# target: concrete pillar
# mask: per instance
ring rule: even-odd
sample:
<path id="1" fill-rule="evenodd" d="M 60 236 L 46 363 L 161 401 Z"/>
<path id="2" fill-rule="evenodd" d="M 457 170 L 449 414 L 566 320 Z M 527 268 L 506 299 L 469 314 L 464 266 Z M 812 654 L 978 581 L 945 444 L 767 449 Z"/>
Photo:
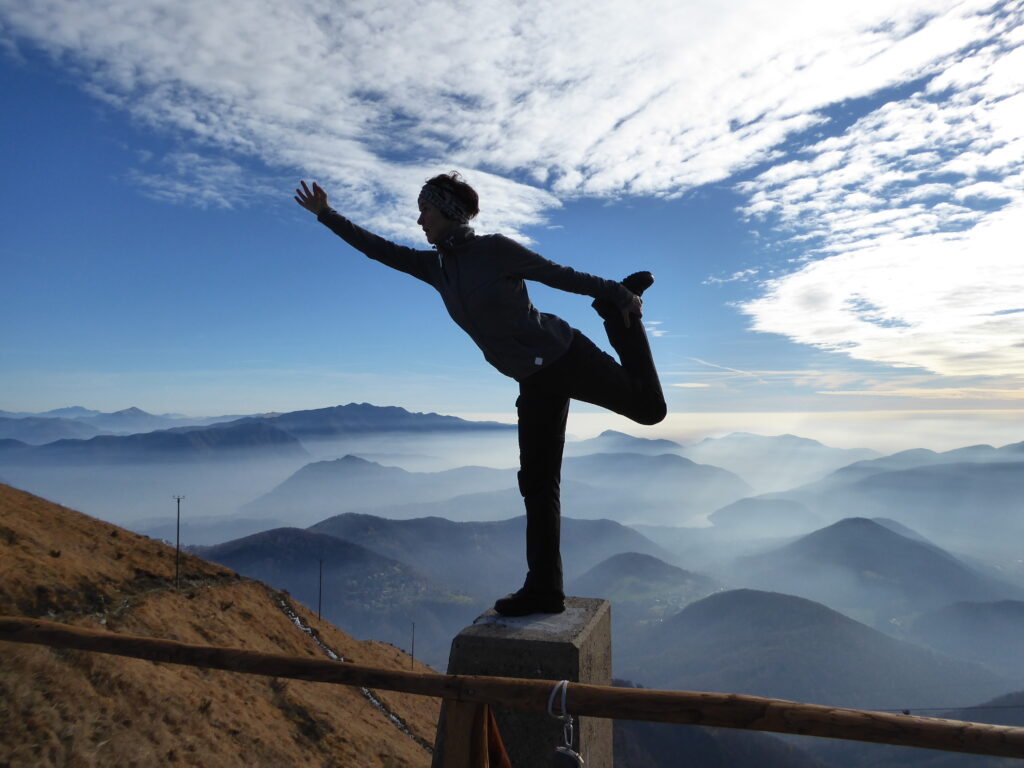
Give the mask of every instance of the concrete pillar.
<path id="1" fill-rule="evenodd" d="M 609 602 L 600 599 L 568 597 L 564 614 L 539 614 L 517 618 L 503 617 L 490 610 L 479 617 L 453 640 L 447 672 L 451 674 L 483 675 L 570 681 L 601 685 L 611 685 L 611 612 Z M 562 723 L 545 714 L 493 707 L 494 713 L 513 768 L 533 768 L 550 765 L 555 748 L 564 744 Z M 612 768 L 612 721 L 604 718 L 579 718 L 574 716 L 576 749 L 584 758 L 586 768 Z M 435 747 L 434 766 L 442 765 L 444 750 L 443 738 L 445 717 L 443 707 Z M 572 715 L 571 694 L 568 703 Z"/>

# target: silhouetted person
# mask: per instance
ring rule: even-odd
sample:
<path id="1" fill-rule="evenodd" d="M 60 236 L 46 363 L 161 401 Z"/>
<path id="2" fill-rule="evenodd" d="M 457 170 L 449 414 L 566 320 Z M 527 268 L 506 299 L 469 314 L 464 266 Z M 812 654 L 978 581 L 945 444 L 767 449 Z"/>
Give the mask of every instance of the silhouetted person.
<path id="1" fill-rule="evenodd" d="M 659 423 L 666 414 L 665 401 L 642 322 L 640 294 L 654 282 L 650 272 L 638 272 L 617 283 L 553 263 L 501 234 L 477 236 L 468 223 L 479 211 L 478 195 L 456 172 L 431 178 L 420 191 L 418 223 L 434 250 L 419 250 L 395 244 L 364 230 L 330 208 L 327 193 L 314 182 L 311 190 L 303 180 L 294 199 L 346 242 L 372 259 L 420 279 L 437 289 L 451 317 L 481 349 L 486 360 L 503 373 L 519 381 L 520 394 L 517 400 L 520 455 L 519 487 L 525 502 L 527 523 L 526 540 L 528 572 L 522 589 L 496 601 L 496 612 L 511 616 L 564 611 L 563 573 L 560 552 L 560 472 L 570 398 L 599 405 L 645 425 Z M 595 346 L 591 340 L 557 316 L 539 312 L 530 301 L 524 280 L 534 280 L 559 289 L 592 297 L 621 364 Z"/>

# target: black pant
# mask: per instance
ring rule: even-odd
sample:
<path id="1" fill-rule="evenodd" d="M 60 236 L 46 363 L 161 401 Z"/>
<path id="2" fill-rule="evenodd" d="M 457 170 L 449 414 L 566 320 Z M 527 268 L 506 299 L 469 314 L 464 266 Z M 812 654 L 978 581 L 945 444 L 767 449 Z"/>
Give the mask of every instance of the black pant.
<path id="1" fill-rule="evenodd" d="M 528 573 L 524 587 L 530 593 L 564 597 L 562 566 L 560 554 L 560 475 L 569 402 L 574 399 L 598 405 L 646 425 L 659 423 L 666 416 L 666 405 L 645 331 L 640 320 L 635 318 L 628 329 L 616 313 L 604 321 L 608 338 L 621 360 L 621 365 L 577 330 L 568 350 L 560 359 L 538 372 L 520 381 L 520 394 L 517 401 L 520 456 L 519 487 L 525 503 L 527 522 L 526 538 Z"/>

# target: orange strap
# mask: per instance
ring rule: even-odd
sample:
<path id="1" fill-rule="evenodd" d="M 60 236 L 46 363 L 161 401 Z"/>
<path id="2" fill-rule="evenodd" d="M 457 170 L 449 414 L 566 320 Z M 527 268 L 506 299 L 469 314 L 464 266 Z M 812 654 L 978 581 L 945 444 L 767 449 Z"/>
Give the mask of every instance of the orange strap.
<path id="1" fill-rule="evenodd" d="M 443 768 L 512 768 L 506 751 L 493 713 L 489 705 L 447 699 L 444 703 L 446 730 L 443 761 Z"/>

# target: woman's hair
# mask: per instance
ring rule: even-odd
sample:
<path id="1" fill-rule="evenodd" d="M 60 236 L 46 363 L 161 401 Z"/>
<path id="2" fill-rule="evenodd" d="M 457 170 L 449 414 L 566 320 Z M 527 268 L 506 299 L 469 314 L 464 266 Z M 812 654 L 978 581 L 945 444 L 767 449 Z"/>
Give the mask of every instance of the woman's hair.
<path id="1" fill-rule="evenodd" d="M 471 219 L 479 213 L 479 197 L 477 193 L 469 184 L 465 182 L 457 171 L 453 171 L 447 174 L 441 174 L 430 179 L 425 183 L 437 186 L 450 192 L 458 201 L 466 214 L 467 218 Z"/>

